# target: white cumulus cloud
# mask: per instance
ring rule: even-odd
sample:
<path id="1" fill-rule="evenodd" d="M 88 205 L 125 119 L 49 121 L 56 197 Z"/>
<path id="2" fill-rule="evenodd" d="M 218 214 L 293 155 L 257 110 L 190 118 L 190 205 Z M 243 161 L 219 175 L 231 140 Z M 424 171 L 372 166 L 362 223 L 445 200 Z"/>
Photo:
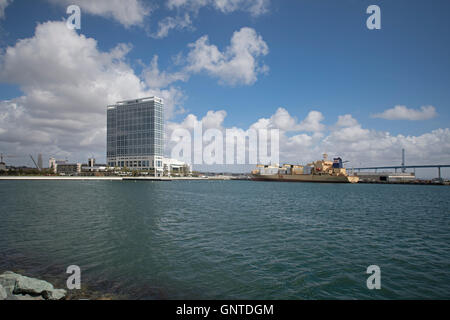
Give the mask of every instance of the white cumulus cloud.
<path id="1" fill-rule="evenodd" d="M 186 72 L 180 71 L 172 73 L 169 73 L 165 71 L 160 71 L 158 64 L 158 57 L 156 54 L 148 67 L 144 68 L 143 72 L 143 76 L 149 86 L 155 88 L 164 88 L 175 82 L 180 81 L 188 81 L 189 76 Z"/>
<path id="2" fill-rule="evenodd" d="M 341 127 L 352 127 L 357 125 L 358 123 L 356 119 L 355 120 L 351 114 L 348 114 L 344 115 L 338 116 L 338 120 L 336 124 L 336 126 Z"/>
<path id="3" fill-rule="evenodd" d="M 421 120 L 426 120 L 431 119 L 437 116 L 436 108 L 432 106 L 421 106 L 420 110 L 416 109 L 411 109 L 400 105 L 393 108 L 386 110 L 382 113 L 373 115 L 374 118 L 380 118 L 388 120 L 410 120 L 414 121 Z"/>
<path id="4" fill-rule="evenodd" d="M 269 11 L 270 0 L 169 0 L 166 5 L 171 9 L 178 8 L 176 9 L 182 8 L 186 10 L 194 11 L 196 12 L 200 9 L 208 6 L 219 10 L 224 13 L 229 13 L 234 12 L 239 10 L 248 12 L 254 16 L 259 16 Z"/>
<path id="5" fill-rule="evenodd" d="M 156 38 L 163 38 L 167 36 L 172 29 L 176 29 L 180 30 L 185 29 L 194 29 L 192 19 L 198 16 L 200 9 L 205 8 L 212 8 L 226 14 L 232 13 L 238 11 L 249 13 L 252 17 L 257 17 L 266 13 L 269 12 L 270 0 L 168 0 L 166 4 L 170 10 L 176 10 L 179 14 L 175 17 L 167 17 L 158 22 L 158 30 L 151 35 Z M 184 16 L 180 14 L 184 12 Z"/>
<path id="6" fill-rule="evenodd" d="M 193 74 L 204 73 L 208 75 L 219 79 L 219 83 L 232 86 L 241 85 L 251 85 L 256 82 L 259 74 L 267 72 L 268 67 L 261 62 L 261 57 L 267 55 L 269 50 L 267 45 L 259 34 L 252 28 L 245 27 L 233 33 L 229 46 L 224 51 L 220 51 L 218 47 L 209 43 L 208 35 L 200 38 L 195 42 L 188 45 L 188 52 L 185 56 L 181 51 L 178 57 L 180 68 L 178 71 L 169 72 L 160 70 L 158 64 L 158 56 L 154 56 L 149 66 L 145 67 L 143 71 L 143 77 L 150 86 L 158 88 L 162 88 L 179 81 L 184 82 L 188 81 Z"/>
<path id="7" fill-rule="evenodd" d="M 269 118 L 262 118 L 250 125 L 249 129 L 280 129 L 280 163 L 295 163 L 304 164 L 321 158 L 323 153 L 328 153 L 330 157 L 339 156 L 346 160 L 350 161 L 347 166 L 353 167 L 400 164 L 401 160 L 401 150 L 405 148 L 409 164 L 441 164 L 450 162 L 450 128 L 441 128 L 419 135 L 393 135 L 388 132 L 374 130 L 365 128 L 350 114 L 339 116 L 335 125 L 326 128 L 321 122 L 325 117 L 318 111 L 311 111 L 303 120 L 299 121 L 284 108 L 280 108 Z M 209 128 L 216 128 L 223 132 L 227 129 L 245 135 L 248 129 L 234 127 L 226 128 L 222 125 L 226 116 L 226 111 L 209 111 L 200 121 L 195 115 L 189 114 L 181 123 L 171 122 L 168 131 L 168 138 L 175 129 L 180 128 L 192 131 L 195 123 L 201 122 Z M 217 167 L 199 166 L 204 170 L 213 170 L 226 171 L 233 167 Z M 246 166 L 243 170 L 250 171 L 254 166 Z M 168 154 L 173 146 L 173 141 L 168 147 Z M 309 131 L 313 128 L 320 131 Z"/>
<path id="8" fill-rule="evenodd" d="M 268 54 L 269 50 L 268 46 L 261 36 L 252 28 L 244 27 L 234 33 L 231 39 L 231 43 L 224 51 L 220 51 L 218 47 L 209 43 L 208 36 L 203 36 L 194 43 L 189 45 L 190 49 L 187 58 L 188 65 L 186 68 L 187 72 L 196 73 L 205 72 L 210 75 L 219 78 L 220 82 L 225 84 L 236 85 L 242 84 L 249 85 L 254 83 L 257 79 L 258 74 L 266 72 L 268 67 L 259 62 L 259 58 Z"/>
<path id="9" fill-rule="evenodd" d="M 269 119 L 263 118 L 260 119 L 250 127 L 254 129 L 279 129 L 286 132 L 300 131 L 309 132 L 319 132 L 324 130 L 325 126 L 321 122 L 324 118 L 321 112 L 314 110 L 310 111 L 306 117 L 306 118 L 299 122 L 298 119 L 290 115 L 288 111 L 284 108 L 280 107 Z"/>
<path id="10" fill-rule="evenodd" d="M 353 121 L 346 121 L 346 126 L 334 126 L 334 128 L 323 140 L 321 146 L 321 150 L 334 154 L 338 154 L 350 161 L 350 166 L 356 167 L 361 166 L 382 165 L 399 164 L 401 157 L 401 150 L 405 149 L 409 159 L 413 159 L 411 164 L 433 164 L 450 161 L 450 128 L 440 128 L 424 134 L 416 136 L 410 135 L 406 136 L 401 134 L 395 135 L 385 131 L 380 131 L 364 128 L 352 117 Z M 337 121 L 342 123 L 342 117 Z M 345 117 L 349 118 L 349 114 Z"/>
<path id="11" fill-rule="evenodd" d="M 163 19 L 158 22 L 158 30 L 150 35 L 154 38 L 161 39 L 167 37 L 170 31 L 174 29 L 180 30 L 185 29 L 192 29 L 192 22 L 189 14 L 185 12 L 184 16 L 168 17 Z"/>

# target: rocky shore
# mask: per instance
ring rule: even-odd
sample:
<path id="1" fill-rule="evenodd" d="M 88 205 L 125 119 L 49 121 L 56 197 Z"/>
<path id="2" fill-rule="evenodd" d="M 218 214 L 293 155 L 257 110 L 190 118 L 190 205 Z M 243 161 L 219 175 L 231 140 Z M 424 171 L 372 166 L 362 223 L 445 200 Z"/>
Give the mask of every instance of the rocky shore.
<path id="1" fill-rule="evenodd" d="M 51 283 L 41 280 L 24 276 L 13 272 L 7 271 L 0 275 L 0 300 L 62 300 L 66 299 L 67 291 L 63 289 L 55 289 Z"/>

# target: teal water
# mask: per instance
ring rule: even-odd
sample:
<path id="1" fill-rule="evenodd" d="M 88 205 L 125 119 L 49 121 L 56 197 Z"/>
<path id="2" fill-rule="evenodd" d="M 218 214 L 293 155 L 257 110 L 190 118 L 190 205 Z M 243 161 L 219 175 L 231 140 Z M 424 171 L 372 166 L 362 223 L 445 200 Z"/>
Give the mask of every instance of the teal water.
<path id="1" fill-rule="evenodd" d="M 389 185 L 358 185 L 228 181 L 132 182 L 109 181 L 0 181 L 0 271 L 20 270 L 29 275 L 41 276 L 46 275 L 66 281 L 65 267 L 75 264 L 82 269 L 82 286 L 135 299 L 379 299 L 450 299 L 450 188 L 443 186 Z M 366 268 L 374 264 L 381 267 L 381 290 L 368 290 L 366 286 Z"/>

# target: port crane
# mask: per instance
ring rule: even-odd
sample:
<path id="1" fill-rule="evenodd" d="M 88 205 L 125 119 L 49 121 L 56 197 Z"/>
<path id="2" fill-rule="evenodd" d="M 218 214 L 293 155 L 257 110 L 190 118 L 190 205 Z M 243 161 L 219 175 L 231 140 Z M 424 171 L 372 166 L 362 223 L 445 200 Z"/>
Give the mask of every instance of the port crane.
<path id="1" fill-rule="evenodd" d="M 41 169 L 43 168 L 40 168 L 36 162 L 31 154 L 29 155 L 34 164 L 39 171 L 43 170 Z"/>
<path id="2" fill-rule="evenodd" d="M 10 155 L 2 153 L 0 153 L 0 163 L 6 165 L 4 162 L 4 159 L 7 158 L 23 158 L 23 156 L 17 155 Z M 29 156 L 37 169 L 40 171 L 42 170 L 34 159 L 32 155 L 30 154 Z"/>

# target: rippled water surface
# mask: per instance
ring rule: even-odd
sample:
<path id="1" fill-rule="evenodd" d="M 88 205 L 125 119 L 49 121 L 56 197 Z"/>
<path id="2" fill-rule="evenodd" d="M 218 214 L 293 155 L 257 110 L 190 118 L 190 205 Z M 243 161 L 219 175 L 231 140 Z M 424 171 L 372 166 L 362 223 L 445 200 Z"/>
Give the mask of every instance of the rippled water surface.
<path id="1" fill-rule="evenodd" d="M 139 299 L 215 299 L 220 298 L 263 299 L 371 299 L 450 298 L 450 188 L 445 186 L 361 185 L 226 181 L 134 182 L 107 181 L 0 181 L 0 271 L 16 270 L 32 276 L 58 278 L 63 284 L 66 278 L 65 268 L 75 263 L 82 269 L 82 285 L 92 289 Z M 374 264 L 381 267 L 381 290 L 368 290 L 366 286 L 366 267 Z"/>

